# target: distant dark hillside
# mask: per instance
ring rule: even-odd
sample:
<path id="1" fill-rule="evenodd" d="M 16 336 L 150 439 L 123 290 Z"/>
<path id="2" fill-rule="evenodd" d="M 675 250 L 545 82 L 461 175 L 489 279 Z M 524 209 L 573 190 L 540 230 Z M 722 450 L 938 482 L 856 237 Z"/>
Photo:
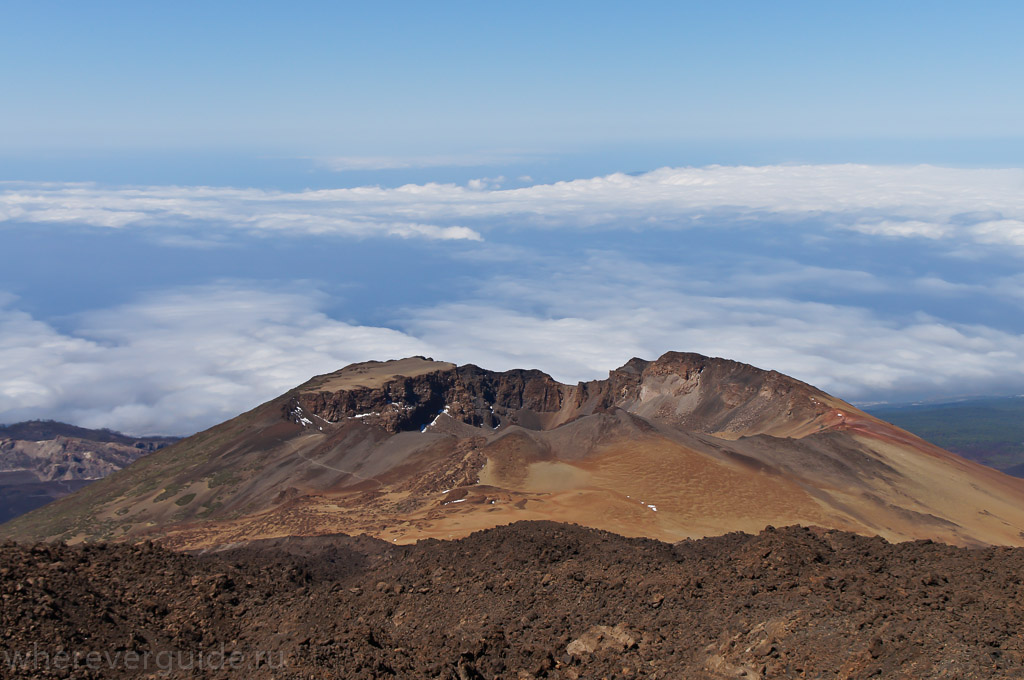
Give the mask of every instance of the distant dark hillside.
<path id="1" fill-rule="evenodd" d="M 878 407 L 865 409 L 873 415 L 909 431 L 941 447 L 1009 474 L 1024 478 L 1024 397 L 990 397 L 938 404 Z"/>
<path id="2" fill-rule="evenodd" d="M 0 438 L 19 440 L 38 441 L 54 439 L 59 436 L 82 439 L 95 442 L 114 443 L 132 446 L 141 441 L 157 443 L 162 442 L 168 444 L 176 442 L 179 437 L 164 437 L 158 436 L 136 437 L 124 434 L 108 429 L 90 429 L 51 420 L 33 420 L 7 425 L 0 425 Z"/>

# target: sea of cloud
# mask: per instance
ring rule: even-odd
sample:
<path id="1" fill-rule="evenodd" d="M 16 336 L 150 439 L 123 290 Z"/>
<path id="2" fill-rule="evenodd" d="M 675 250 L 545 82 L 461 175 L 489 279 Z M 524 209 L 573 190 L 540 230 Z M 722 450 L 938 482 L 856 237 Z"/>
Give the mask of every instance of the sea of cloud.
<path id="1" fill-rule="evenodd" d="M 552 228 L 621 227 L 638 228 L 679 228 L 714 220 L 725 214 L 757 220 L 769 215 L 791 219 L 825 218 L 836 228 L 889 237 L 955 238 L 988 244 L 1024 246 L 1024 171 L 1017 169 L 964 169 L 929 166 L 807 165 L 751 167 L 664 168 L 639 175 L 620 174 L 503 190 L 484 183 L 377 186 L 294 192 L 216 187 L 107 187 L 89 184 L 0 183 L 0 221 L 73 223 L 108 228 L 145 227 L 171 228 L 196 223 L 219 229 L 285 234 L 333 234 L 353 237 L 394 236 L 449 240 L 479 240 L 486 232 L 510 221 Z"/>
<path id="2" fill-rule="evenodd" d="M 1024 386 L 1024 340 L 1017 325 L 945 309 L 944 301 L 967 300 L 975 313 L 985 306 L 1019 317 L 1024 298 L 1024 275 L 1006 271 L 1005 261 L 1024 252 L 1024 171 L 998 170 L 843 165 L 677 168 L 505 190 L 475 185 L 433 184 L 294 192 L 208 187 L 110 187 L 88 184 L 0 184 L 0 232 L 50 225 L 152 233 L 169 248 L 187 247 L 195 226 L 228 241 L 235 234 L 341 243 L 386 237 L 468 245 L 450 256 L 453 271 L 465 257 L 494 263 L 427 304 L 393 306 L 385 322 L 333 317 L 326 285 L 299 292 L 253 280 L 211 281 L 140 293 L 129 304 L 91 305 L 59 324 L 28 311 L 14 295 L 0 296 L 0 422 L 41 416 L 138 433 L 187 433 L 215 424 L 320 373 L 357 361 L 419 354 L 496 369 L 538 367 L 567 382 L 597 378 L 634 356 L 653 358 L 670 349 L 730 357 L 790 374 L 850 400 L 890 400 L 1016 392 Z M 704 264 L 647 256 L 624 245 L 652 234 L 724 230 L 736 240 Z M 764 238 L 776 234 L 824 244 L 820 251 L 756 258 Z M 876 250 L 885 266 L 866 267 L 839 261 L 838 253 L 853 239 Z M 581 245 L 565 254 L 544 246 L 544 233 L 571 232 Z M 597 233 L 619 238 L 624 248 L 587 247 Z M 381 262 L 382 271 L 400 287 L 402 271 Z M 900 298 L 899 312 L 878 301 Z M 751 228 L 762 240 L 743 246 Z M 1003 268 L 988 267 L 998 257 Z"/>

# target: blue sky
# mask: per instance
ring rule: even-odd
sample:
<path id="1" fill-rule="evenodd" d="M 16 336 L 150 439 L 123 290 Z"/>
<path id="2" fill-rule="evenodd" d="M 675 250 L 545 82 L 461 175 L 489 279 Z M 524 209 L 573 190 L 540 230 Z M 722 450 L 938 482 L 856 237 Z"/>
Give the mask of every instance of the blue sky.
<path id="1" fill-rule="evenodd" d="M 823 2 L 481 3 L 476 2 L 268 3 L 5 2 L 0 11 L 0 59 L 15 68 L 4 68 L 3 147 L 17 150 L 226 150 L 339 155 L 441 155 L 586 149 L 594 146 L 693 141 L 1003 138 L 1022 136 L 1019 31 L 1024 11 L 1019 2 L 989 2 L 968 5 L 958 2 Z"/>
<path id="2" fill-rule="evenodd" d="M 858 403 L 1024 392 L 1024 93 L 1017 85 L 1023 60 L 1020 3 L 556 3 L 7 3 L 0 7 L 0 88 L 0 251 L 0 422 L 42 416 L 136 432 L 186 433 L 218 422 L 321 372 L 355 361 L 421 354 L 494 368 L 539 367 L 564 380 L 595 379 L 630 358 L 683 349 L 728 357 L 787 372 Z"/>

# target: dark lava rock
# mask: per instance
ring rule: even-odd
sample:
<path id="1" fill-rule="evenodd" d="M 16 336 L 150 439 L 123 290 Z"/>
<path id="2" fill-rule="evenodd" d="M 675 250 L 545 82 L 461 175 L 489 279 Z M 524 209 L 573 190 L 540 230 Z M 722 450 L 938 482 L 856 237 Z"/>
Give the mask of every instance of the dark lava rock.
<path id="1" fill-rule="evenodd" d="M 1023 606 L 1024 549 L 963 549 L 927 542 L 896 544 L 834 531 L 793 528 L 767 530 L 756 536 L 736 534 L 673 545 L 539 521 L 498 528 L 450 542 L 427 540 L 413 546 L 397 546 L 364 537 L 335 536 L 259 542 L 206 556 L 175 553 L 152 544 L 67 546 L 4 544 L 0 550 L 0 678 L 439 678 L 450 680 L 469 678 L 1018 678 L 1024 675 Z"/>

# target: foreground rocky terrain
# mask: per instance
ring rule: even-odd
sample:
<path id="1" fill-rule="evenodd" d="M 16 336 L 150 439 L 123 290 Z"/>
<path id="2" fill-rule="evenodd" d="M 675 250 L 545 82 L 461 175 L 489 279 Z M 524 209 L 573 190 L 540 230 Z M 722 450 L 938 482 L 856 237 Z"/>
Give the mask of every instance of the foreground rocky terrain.
<path id="1" fill-rule="evenodd" d="M 89 483 L 124 468 L 142 456 L 165 447 L 177 441 L 177 437 L 134 437 L 107 430 L 88 429 L 53 421 L 27 421 L 0 427 L 0 523 L 74 492 Z"/>
<path id="2" fill-rule="evenodd" d="M 766 525 L 817 525 L 898 540 L 929 538 L 957 545 L 1024 545 L 1024 482 L 949 453 L 792 377 L 723 359 L 671 351 L 653 362 L 635 358 L 603 379 L 568 386 L 537 370 L 492 371 L 422 358 L 358 364 L 316 378 L 242 415 L 150 455 L 79 492 L 0 527 L 0 538 L 77 542 L 152 539 L 179 549 L 211 548 L 280 536 L 366 533 L 391 542 L 457 538 L 478 530 L 524 520 L 554 520 L 671 542 L 738 531 L 757 532 Z"/>
<path id="3" fill-rule="evenodd" d="M 244 548 L 197 556 L 172 552 L 151 544 L 37 545 L 4 544 L 0 549 L 0 677 L 142 678 L 146 677 L 263 678 L 511 678 L 1019 678 L 1024 671 L 1023 550 L 1007 548 L 962 549 L 926 541 L 897 544 L 836 531 L 800 528 L 768 529 L 757 535 L 733 534 L 672 545 L 551 522 L 526 522 L 481 532 L 457 541 L 424 541 L 407 547 L 364 537 L 335 536 L 256 542 Z"/>

